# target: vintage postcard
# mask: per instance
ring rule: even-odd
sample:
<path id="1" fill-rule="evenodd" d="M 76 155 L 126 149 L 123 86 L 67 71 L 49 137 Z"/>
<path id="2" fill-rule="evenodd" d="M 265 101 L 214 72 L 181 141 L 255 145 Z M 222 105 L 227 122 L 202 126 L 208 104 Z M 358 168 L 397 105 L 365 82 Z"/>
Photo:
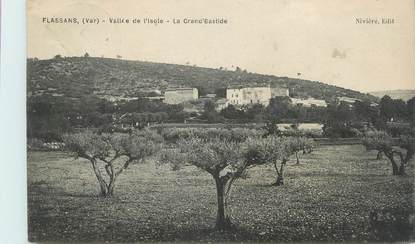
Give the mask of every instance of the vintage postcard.
<path id="1" fill-rule="evenodd" d="M 27 172 L 29 241 L 102 242 L 176 241 L 183 242 L 249 242 L 350 241 L 413 241 L 415 125 L 415 2 L 411 0 L 394 1 L 390 0 L 262 0 L 203 1 L 177 0 L 27 0 Z"/>

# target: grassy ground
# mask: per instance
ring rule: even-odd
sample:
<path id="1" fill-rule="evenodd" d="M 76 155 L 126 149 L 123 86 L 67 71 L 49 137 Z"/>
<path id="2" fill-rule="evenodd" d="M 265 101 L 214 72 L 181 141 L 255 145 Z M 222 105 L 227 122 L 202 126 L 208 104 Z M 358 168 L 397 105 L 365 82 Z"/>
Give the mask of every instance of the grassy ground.
<path id="1" fill-rule="evenodd" d="M 216 213 L 216 200 L 214 182 L 209 175 L 191 167 L 179 171 L 175 171 L 149 163 L 134 165 L 118 178 L 115 197 L 107 199 L 97 198 L 98 186 L 88 162 L 80 159 L 76 160 L 63 153 L 57 152 L 28 152 L 28 172 L 29 234 L 30 240 L 38 241 L 45 240 L 87 241 L 94 240 L 127 241 L 154 240 L 160 241 L 175 240 L 188 241 L 265 240 L 289 241 L 312 240 L 386 240 L 408 240 L 411 230 L 408 217 L 412 211 L 413 178 L 412 169 L 408 169 L 409 176 L 402 177 L 392 176 L 389 163 L 385 160 L 375 160 L 376 152 L 367 153 L 361 145 L 351 146 L 322 146 L 310 155 L 301 155 L 301 165 L 295 165 L 292 159 L 286 170 L 285 186 L 269 186 L 275 179 L 273 168 L 268 166 L 260 167 L 251 170 L 247 179 L 237 181 L 231 194 L 229 213 L 235 226 L 233 231 L 222 233 L 213 230 Z M 371 220 L 370 213 L 376 216 L 378 220 Z"/>

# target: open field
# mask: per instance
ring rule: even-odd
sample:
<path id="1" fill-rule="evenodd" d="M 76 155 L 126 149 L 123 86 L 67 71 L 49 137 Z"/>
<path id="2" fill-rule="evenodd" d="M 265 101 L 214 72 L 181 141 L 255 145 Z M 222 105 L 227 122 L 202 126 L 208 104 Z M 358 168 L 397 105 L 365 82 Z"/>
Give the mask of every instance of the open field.
<path id="1" fill-rule="evenodd" d="M 292 159 L 286 170 L 285 186 L 269 186 L 276 178 L 272 167 L 264 166 L 255 168 L 250 171 L 247 179 L 236 182 L 231 195 L 229 213 L 235 226 L 234 231 L 222 233 L 213 230 L 216 214 L 216 195 L 214 181 L 208 174 L 191 167 L 178 171 L 172 171 L 167 167 L 160 167 L 148 162 L 130 167 L 118 180 L 114 198 L 98 198 L 98 185 L 88 162 L 80 159 L 76 160 L 61 152 L 28 152 L 28 176 L 29 236 L 32 241 L 49 240 L 85 241 L 96 240 L 129 241 L 152 240 L 161 241 L 174 240 L 189 241 L 262 240 L 290 241 L 311 240 L 327 240 L 331 241 L 350 240 L 406 240 L 410 238 L 411 227 L 408 217 L 413 209 L 413 168 L 408 168 L 408 177 L 391 176 L 391 165 L 385 160 L 375 160 L 376 152 L 366 152 L 362 145 L 350 145 L 348 146 L 321 146 L 309 155 L 300 155 L 301 161 L 300 165 L 295 165 Z M 370 214 L 376 210 L 377 221 L 371 220 Z"/>

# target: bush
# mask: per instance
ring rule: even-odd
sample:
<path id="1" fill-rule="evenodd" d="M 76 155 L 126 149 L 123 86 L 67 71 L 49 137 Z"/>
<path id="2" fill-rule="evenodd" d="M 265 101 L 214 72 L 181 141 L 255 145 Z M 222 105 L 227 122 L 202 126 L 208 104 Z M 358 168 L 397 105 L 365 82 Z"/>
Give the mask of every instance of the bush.
<path id="1" fill-rule="evenodd" d="M 331 126 L 331 127 L 324 125 L 323 130 L 323 136 L 330 138 L 348 138 L 359 137 L 360 133 L 359 131 L 349 126 Z"/>
<path id="2" fill-rule="evenodd" d="M 38 150 L 45 149 L 44 144 L 44 143 L 41 139 L 35 138 L 29 138 L 27 142 L 28 148 L 30 150 Z"/>

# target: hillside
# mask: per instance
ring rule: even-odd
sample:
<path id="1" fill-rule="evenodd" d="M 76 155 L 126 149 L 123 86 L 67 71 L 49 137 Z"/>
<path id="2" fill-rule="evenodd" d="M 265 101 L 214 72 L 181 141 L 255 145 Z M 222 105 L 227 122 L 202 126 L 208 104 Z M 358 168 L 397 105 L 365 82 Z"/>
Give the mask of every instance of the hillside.
<path id="1" fill-rule="evenodd" d="M 383 97 L 383 96 L 387 95 L 394 99 L 401 99 L 406 102 L 407 101 L 413 97 L 415 97 L 415 90 L 385 90 L 387 91 L 382 91 L 370 92 L 370 94 L 379 98 Z"/>
<path id="2" fill-rule="evenodd" d="M 206 68 L 191 66 L 135 61 L 130 61 L 115 59 L 87 57 L 72 57 L 64 58 L 58 57 L 53 59 L 46 60 L 28 59 L 27 66 L 27 87 L 29 96 L 46 94 L 76 98 L 87 96 L 93 93 L 101 96 L 105 95 L 131 97 L 135 96 L 141 91 L 148 89 L 158 89 L 163 90 L 170 86 L 190 86 L 198 88 L 206 93 L 212 93 L 218 88 L 224 88 L 231 84 L 244 84 L 267 83 L 273 86 L 289 87 L 291 96 L 298 97 L 312 97 L 320 99 L 331 100 L 336 97 L 343 96 L 361 99 L 377 100 L 373 96 L 355 91 L 314 81 L 251 73 L 244 71 L 229 71 L 221 69 Z"/>

